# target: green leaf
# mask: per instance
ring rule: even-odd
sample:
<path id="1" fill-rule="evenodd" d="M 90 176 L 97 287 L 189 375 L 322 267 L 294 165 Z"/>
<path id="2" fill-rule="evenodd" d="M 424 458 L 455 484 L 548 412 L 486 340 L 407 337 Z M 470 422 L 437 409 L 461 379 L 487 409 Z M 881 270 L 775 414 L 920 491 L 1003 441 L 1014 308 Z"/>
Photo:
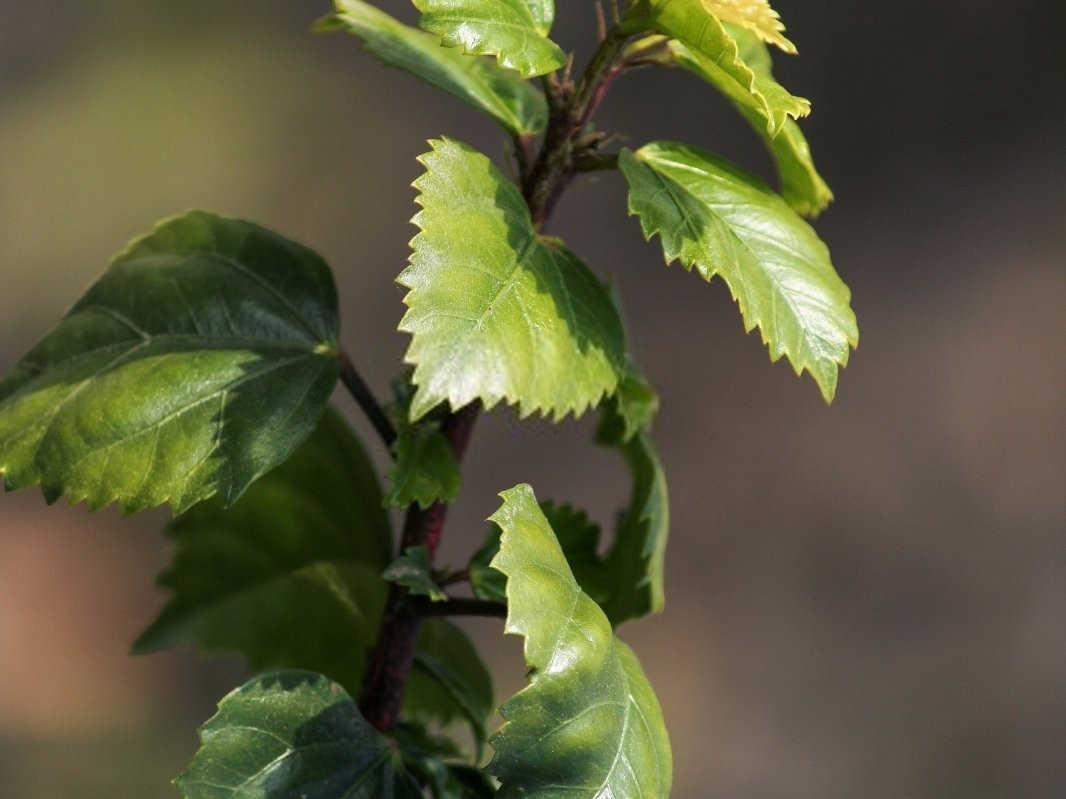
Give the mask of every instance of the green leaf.
<path id="1" fill-rule="evenodd" d="M 231 505 L 251 483 L 286 459 L 312 431 L 337 380 L 337 296 L 328 266 L 312 251 L 252 224 L 198 211 L 167 221 L 123 252 L 52 332 L 30 351 L 0 387 L 0 474 L 9 490 L 40 483 L 50 502 L 63 495 L 98 508 L 117 501 L 127 513 L 169 502 L 177 513 L 215 494 Z"/>
<path id="2" fill-rule="evenodd" d="M 389 65 L 409 72 L 492 116 L 507 129 L 518 134 L 532 134 L 544 129 L 547 119 L 547 106 L 544 95 L 512 71 L 500 67 L 488 59 L 471 58 L 441 44 L 440 37 L 403 24 L 384 12 L 361 0 L 335 0 L 336 13 L 319 25 L 319 30 L 345 30 L 359 37 L 367 50 Z"/>
<path id="3" fill-rule="evenodd" d="M 186 799 L 383 799 L 423 799 L 422 790 L 387 739 L 369 725 L 344 689 L 321 675 L 296 671 L 259 676 L 222 699 L 217 714 L 201 728 L 201 747 L 187 770 L 175 781 Z"/>
<path id="4" fill-rule="evenodd" d="M 388 506 L 403 507 L 415 502 L 424 510 L 436 502 L 451 503 L 457 495 L 461 484 L 461 475 L 456 457 L 437 420 L 424 419 L 416 425 L 409 422 L 410 406 L 415 389 L 406 378 L 393 387 L 396 399 L 390 410 L 397 430 L 397 437 L 392 446 L 394 460 L 389 479 L 390 488 L 385 501 Z"/>
<path id="5" fill-rule="evenodd" d="M 503 705 L 501 712 L 506 722 L 490 741 L 497 752 L 488 770 L 501 779 L 500 797 L 527 797 L 531 799 L 594 799 L 608 796 L 657 798 L 669 796 L 672 765 L 670 746 L 659 704 L 633 652 L 615 636 L 603 611 L 581 590 L 554 535 L 529 486 L 521 485 L 502 493 L 503 505 L 492 518 L 503 531 L 501 548 L 492 565 L 507 576 L 508 616 L 506 631 L 525 637 L 525 659 L 531 670 L 530 684 Z"/>
<path id="6" fill-rule="evenodd" d="M 403 554 L 388 566 L 383 573 L 384 579 L 404 587 L 412 594 L 426 596 L 433 601 L 446 601 L 448 597 L 433 580 L 428 550 L 425 546 L 414 546 L 406 549 Z"/>
<path id="7" fill-rule="evenodd" d="M 765 143 L 774 161 L 779 176 L 781 195 L 797 212 L 810 217 L 817 217 L 833 200 L 832 192 L 815 168 L 809 145 L 798 124 L 787 118 L 776 136 L 772 138 L 767 132 L 766 117 L 743 103 L 734 103 L 738 110 L 748 121 Z M 753 34 L 745 30 L 730 28 L 730 32 L 739 45 L 741 56 L 757 74 L 772 78 L 772 61 L 768 48 Z"/>
<path id="8" fill-rule="evenodd" d="M 445 724 L 460 718 L 468 722 L 474 737 L 478 758 L 485 740 L 488 720 L 494 709 L 493 689 L 491 676 L 470 640 L 462 630 L 444 619 L 430 618 L 423 622 L 419 635 L 413 670 L 404 695 L 404 715 Z"/>
<path id="9" fill-rule="evenodd" d="M 500 65 L 514 70 L 526 77 L 541 75 L 562 67 L 567 57 L 560 47 L 547 37 L 554 18 L 554 0 L 414 0 L 415 6 L 422 12 L 421 27 L 440 36 L 446 45 L 461 48 L 464 53 L 480 55 L 495 55 Z"/>
<path id="10" fill-rule="evenodd" d="M 538 235 L 520 193 L 485 156 L 453 140 L 431 141 L 432 151 L 420 158 L 427 171 L 415 182 L 422 211 L 413 219 L 421 231 L 413 241 L 412 259 L 397 281 L 411 290 L 404 299 L 408 307 L 399 329 L 413 335 L 405 360 L 415 365 L 414 381 L 418 387 L 410 413 L 414 421 L 445 400 L 457 409 L 479 398 L 489 408 L 502 399 L 518 405 L 522 416 L 538 411 L 560 418 L 570 412 L 578 415 L 614 389 L 625 367 L 623 330 L 619 316 L 604 285 L 561 243 Z"/>
<path id="11" fill-rule="evenodd" d="M 634 153 L 623 150 L 619 164 L 629 184 L 629 211 L 639 216 L 646 239 L 660 234 L 667 264 L 678 258 L 688 270 L 694 267 L 708 281 L 721 274 L 739 306 L 747 332 L 758 326 L 774 362 L 785 354 L 798 374 L 808 369 L 828 403 L 835 396 L 839 367 L 847 364 L 850 348 L 858 343 L 857 323 L 850 305 L 850 292 L 833 268 L 828 250 L 810 227 L 781 198 L 756 179 L 736 169 L 712 154 L 679 143 L 655 142 Z"/>
<path id="12" fill-rule="evenodd" d="M 701 0 L 706 9 L 720 20 L 727 23 L 732 23 L 745 29 L 759 40 L 776 45 L 786 53 L 795 54 L 796 46 L 783 35 L 785 27 L 778 13 L 772 8 L 767 0 Z"/>
<path id="13" fill-rule="evenodd" d="M 614 405 L 606 405 L 596 439 L 601 445 L 619 449 L 634 479 L 629 504 L 618 518 L 614 543 L 606 559 L 606 571 L 613 590 L 601 603 L 615 627 L 627 620 L 661 612 L 665 605 L 664 582 L 664 563 L 669 531 L 669 502 L 666 478 L 648 429 L 658 399 L 645 381 L 635 375 L 625 382 L 629 392 L 616 394 Z"/>
<path id="14" fill-rule="evenodd" d="M 325 673 L 355 691 L 360 683 L 366 651 L 374 641 L 384 600 L 384 582 L 378 577 L 390 558 L 390 527 L 373 467 L 350 426 L 336 412 L 326 412 L 315 433 L 286 463 L 260 480 L 233 508 L 225 510 L 217 499 L 198 506 L 173 521 L 166 530 L 176 545 L 172 563 L 158 581 L 174 593 L 164 610 L 133 646 L 137 653 L 148 653 L 188 642 L 209 651 L 234 651 L 245 655 L 252 668 L 303 668 Z"/>
<path id="15" fill-rule="evenodd" d="M 792 95 L 767 74 L 754 69 L 744 61 L 737 43 L 720 20 L 709 11 L 702 0 L 641 0 L 627 14 L 627 26 L 634 30 L 651 29 L 675 39 L 670 46 L 674 58 L 678 63 L 711 83 L 734 102 L 764 117 L 768 135 L 775 137 L 787 119 L 805 116 L 810 112 L 810 101 Z"/>

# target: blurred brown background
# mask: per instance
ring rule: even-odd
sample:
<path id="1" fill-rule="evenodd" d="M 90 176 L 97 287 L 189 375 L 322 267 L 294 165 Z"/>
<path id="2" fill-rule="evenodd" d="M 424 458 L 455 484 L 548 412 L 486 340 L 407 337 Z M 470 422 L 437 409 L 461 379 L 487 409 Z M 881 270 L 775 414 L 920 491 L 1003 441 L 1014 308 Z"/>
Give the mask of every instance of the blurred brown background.
<path id="1" fill-rule="evenodd" d="M 563 203 L 554 230 L 623 291 L 635 354 L 664 396 L 657 433 L 673 494 L 666 615 L 624 627 L 658 688 L 673 735 L 679 799 L 1060 797 L 1066 794 L 1066 62 L 1061 42 L 1066 13 L 1050 0 L 845 3 L 777 0 L 802 57 L 779 59 L 782 82 L 815 102 L 807 132 L 838 201 L 818 224 L 854 294 L 863 337 L 831 409 L 783 363 L 771 367 L 756 335 L 745 336 L 723 285 L 662 267 L 658 246 L 644 246 L 616 174 L 582 181 Z M 332 262 L 343 294 L 344 341 L 375 385 L 383 388 L 402 352 L 400 290 L 392 282 L 405 260 L 417 157 L 428 138 L 445 132 L 502 157 L 504 136 L 466 107 L 363 55 L 354 38 L 307 33 L 327 1 L 0 0 L 0 368 L 6 369 L 50 326 L 126 240 L 175 210 L 203 207 L 260 221 L 314 246 Z M 183 653 L 133 660 L 125 649 L 161 602 L 151 583 L 165 556 L 162 511 L 130 520 L 63 506 L 46 509 L 36 491 L 0 496 L 0 795 L 17 799 L 176 796 L 168 783 L 195 747 L 194 727 L 241 676 L 240 667 Z M 620 464 L 588 445 L 590 422 L 520 425 L 511 411 L 499 410 L 478 429 L 445 552 L 456 561 L 474 544 L 501 488 L 529 480 L 541 496 L 584 501 L 604 521 L 628 492 Z M 624 79 L 600 115 L 603 126 L 629 132 L 634 143 L 666 136 L 716 148 L 756 172 L 770 174 L 759 144 L 724 102 L 692 77 L 648 72 Z M 522 682 L 517 644 L 485 621 L 473 628 L 498 670 L 501 697 Z M 587 57 L 593 21 L 591 2 L 561 2 L 558 39 Z M 380 3 L 411 22 L 409 3 Z"/>

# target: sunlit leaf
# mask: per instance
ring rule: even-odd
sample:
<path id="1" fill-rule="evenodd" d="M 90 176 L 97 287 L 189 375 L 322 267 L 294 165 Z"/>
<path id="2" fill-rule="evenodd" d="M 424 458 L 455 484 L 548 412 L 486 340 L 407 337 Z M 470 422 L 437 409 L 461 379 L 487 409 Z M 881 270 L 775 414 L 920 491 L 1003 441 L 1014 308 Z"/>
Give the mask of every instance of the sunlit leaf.
<path id="1" fill-rule="evenodd" d="M 850 303 L 850 292 L 833 268 L 828 249 L 811 228 L 782 199 L 754 177 L 744 174 L 710 153 L 677 143 L 655 142 L 635 152 L 623 151 L 619 163 L 629 185 L 629 211 L 639 216 L 646 239 L 660 234 L 667 264 L 677 259 L 688 269 L 695 268 L 707 281 L 720 274 L 739 306 L 747 332 L 758 326 L 773 361 L 787 355 L 798 375 L 809 370 L 828 403 L 835 396 L 839 367 L 846 365 L 851 348 L 858 344 L 858 328 Z"/>
<path id="2" fill-rule="evenodd" d="M 336 13 L 318 25 L 320 30 L 345 30 L 359 37 L 369 51 L 388 65 L 405 70 L 450 93 L 493 117 L 508 130 L 521 134 L 535 133 L 543 129 L 547 119 L 547 105 L 543 94 L 534 88 L 513 71 L 501 67 L 491 60 L 467 57 L 459 50 L 442 45 L 440 36 L 405 25 L 379 9 L 361 0 L 335 0 Z"/>
<path id="3" fill-rule="evenodd" d="M 337 296 L 328 266 L 310 250 L 252 224 L 198 211 L 162 223 L 154 232 L 128 246 L 50 334 L 31 350 L 0 386 L 0 473 L 9 489 L 40 483 L 49 500 L 64 495 L 97 508 L 117 501 L 127 513 L 168 502 L 179 512 L 217 493 L 225 504 L 234 503 L 251 483 L 283 461 L 312 432 L 336 382 Z"/>
<path id="4" fill-rule="evenodd" d="M 500 708 L 506 724 L 490 740 L 496 752 L 488 770 L 501 780 L 499 796 L 538 799 L 602 799 L 609 796 L 657 799 L 670 795 L 672 763 L 670 747 L 659 704 L 634 654 L 613 632 L 608 618 L 576 582 L 560 546 L 529 486 L 521 485 L 502 493 L 503 505 L 491 519 L 503 530 L 500 551 L 492 565 L 507 577 L 508 632 L 524 636 L 525 659 L 530 668 L 530 684 Z"/>
<path id="5" fill-rule="evenodd" d="M 411 419 L 416 420 L 445 400 L 455 409 L 479 399 L 489 408 L 503 399 L 518 406 L 522 416 L 538 411 L 558 418 L 572 412 L 577 416 L 614 389 L 625 366 L 623 333 L 620 318 L 604 285 L 561 243 L 537 234 L 520 193 L 485 156 L 453 140 L 435 140 L 431 152 L 421 157 L 427 171 L 415 182 L 422 211 L 413 220 L 421 231 L 413 242 L 410 263 L 397 280 L 410 290 L 405 299 L 408 309 L 399 328 L 413 336 L 405 359 L 416 367 L 413 379 L 418 388 L 411 407 Z"/>
<path id="6" fill-rule="evenodd" d="M 796 51 L 795 45 L 783 35 L 785 27 L 778 13 L 772 8 L 767 0 L 700 0 L 709 12 L 724 22 L 733 23 L 751 32 L 763 41 L 777 46 L 785 52 L 793 55 Z"/>

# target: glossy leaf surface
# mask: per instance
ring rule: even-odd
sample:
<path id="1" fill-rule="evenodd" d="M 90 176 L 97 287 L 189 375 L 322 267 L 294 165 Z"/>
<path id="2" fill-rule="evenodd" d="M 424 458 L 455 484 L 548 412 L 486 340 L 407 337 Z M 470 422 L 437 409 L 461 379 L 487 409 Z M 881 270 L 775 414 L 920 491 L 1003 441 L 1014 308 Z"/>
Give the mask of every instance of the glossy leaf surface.
<path id="1" fill-rule="evenodd" d="M 225 510 L 218 499 L 203 503 L 172 522 L 166 531 L 176 545 L 172 561 L 158 583 L 173 592 L 168 604 L 135 644 L 135 652 L 146 653 L 186 643 L 208 650 L 243 653 L 252 668 L 300 668 L 325 673 L 354 691 L 359 687 L 367 649 L 373 644 L 384 602 L 384 585 L 379 575 L 390 559 L 391 533 L 375 471 L 352 429 L 332 410 L 324 416 L 313 436 L 283 465 L 263 478 L 233 507 Z"/>
<path id="2" fill-rule="evenodd" d="M 771 6 L 768 0 L 701 0 L 707 10 L 723 22 L 735 24 L 745 29 L 763 41 L 777 46 L 785 52 L 792 54 L 796 52 L 795 45 L 783 35 L 785 27 L 778 14 Z"/>
<path id="3" fill-rule="evenodd" d="M 768 75 L 757 71 L 744 61 L 738 45 L 721 20 L 709 13 L 702 0 L 641 0 L 627 13 L 628 25 L 635 29 L 650 29 L 677 40 L 671 44 L 672 55 L 678 63 L 704 78 L 734 101 L 765 117 L 768 135 L 775 137 L 787 119 L 805 116 L 810 112 L 810 101 L 792 95 Z"/>
<path id="4" fill-rule="evenodd" d="M 179 512 L 217 493 L 226 505 L 235 501 L 251 483 L 283 461 L 312 432 L 336 382 L 337 296 L 329 268 L 314 252 L 252 224 L 198 211 L 162 223 L 154 232 L 130 245 L 64 318 L 0 383 L 0 473 L 11 490 L 39 483 L 51 501 L 63 495 L 97 508 L 117 501 L 127 513 L 168 502 Z"/>
<path id="5" fill-rule="evenodd" d="M 413 241 L 410 264 L 397 280 L 410 290 L 405 299 L 408 309 L 399 328 L 413 336 L 405 359 L 415 366 L 414 381 L 418 388 L 409 413 L 414 421 L 445 400 L 457 409 L 479 398 L 488 409 L 503 399 L 518 406 L 522 416 L 538 411 L 558 418 L 570 413 L 579 414 L 613 391 L 625 366 L 623 327 L 606 287 L 561 243 L 538 235 L 519 191 L 485 156 L 453 140 L 435 140 L 432 151 L 421 158 L 427 170 L 415 183 L 422 211 L 413 219 L 421 231 Z"/>
<path id="6" fill-rule="evenodd" d="M 523 485 L 502 493 L 503 505 L 492 518 L 503 531 L 500 551 L 492 565 L 507 577 L 508 616 L 507 632 L 523 636 L 526 662 L 531 668 L 530 684 L 500 708 L 506 724 L 490 740 L 497 753 L 488 769 L 502 780 L 499 796 L 541 799 L 602 799 L 609 796 L 657 798 L 669 796 L 672 765 L 670 747 L 659 704 L 634 654 L 614 633 L 604 612 L 580 589 L 554 534 L 529 487 Z"/>
<path id="7" fill-rule="evenodd" d="M 518 134 L 536 133 L 544 128 L 547 118 L 547 106 L 543 95 L 513 71 L 501 67 L 491 60 L 468 57 L 457 49 L 443 46 L 440 37 L 403 24 L 379 9 L 361 0 L 336 0 L 334 15 L 318 26 L 320 30 L 343 29 L 359 37 L 368 51 L 389 65 L 409 72 L 492 116 L 507 129 Z"/>
<path id="8" fill-rule="evenodd" d="M 217 713 L 200 729 L 201 747 L 187 770 L 175 781 L 186 799 L 396 799 L 424 799 L 422 790 L 388 740 L 366 722 L 344 688 L 319 674 L 307 672 L 281 672 L 257 677 L 222 699 Z"/>
<path id="9" fill-rule="evenodd" d="M 832 192 L 815 167 L 809 145 L 798 123 L 787 118 L 774 138 L 767 134 L 766 116 L 741 103 L 735 103 L 738 110 L 748 121 L 765 143 L 774 161 L 780 183 L 780 193 L 793 209 L 806 216 L 817 217 L 833 200 Z M 742 58 L 757 74 L 772 78 L 772 59 L 768 49 L 753 33 L 731 27 L 730 32 L 738 44 Z"/>
<path id="10" fill-rule="evenodd" d="M 635 153 L 623 151 L 619 163 L 629 185 L 629 211 L 639 216 L 646 239 L 660 234 L 667 264 L 678 258 L 687 269 L 695 268 L 707 281 L 720 274 L 739 306 L 747 332 L 758 326 L 773 361 L 787 355 L 798 375 L 809 370 L 827 402 L 835 396 L 839 367 L 847 364 L 850 348 L 858 344 L 858 328 L 850 303 L 850 292 L 833 268 L 828 250 L 810 227 L 782 199 L 762 183 L 707 152 L 676 143 L 653 142 Z"/>
<path id="11" fill-rule="evenodd" d="M 526 77 L 541 75 L 559 68 L 565 63 L 566 55 L 548 36 L 554 17 L 554 0 L 414 0 L 415 6 L 422 12 L 421 27 L 441 36 L 446 45 L 462 48 L 464 53 L 496 56 L 500 65 L 514 70 Z"/>

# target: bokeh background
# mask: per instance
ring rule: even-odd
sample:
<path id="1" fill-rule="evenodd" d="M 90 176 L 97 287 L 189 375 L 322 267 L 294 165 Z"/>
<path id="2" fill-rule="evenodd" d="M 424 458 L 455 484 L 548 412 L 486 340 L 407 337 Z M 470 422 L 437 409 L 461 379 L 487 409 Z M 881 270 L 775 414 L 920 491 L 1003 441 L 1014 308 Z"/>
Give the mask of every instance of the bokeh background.
<path id="1" fill-rule="evenodd" d="M 783 363 L 771 367 L 756 335 L 745 336 L 724 287 L 663 266 L 657 245 L 645 247 L 616 174 L 582 180 L 562 203 L 553 229 L 622 290 L 635 354 L 664 396 L 657 436 L 672 488 L 673 518 L 666 615 L 624 627 L 659 691 L 675 744 L 677 797 L 926 799 L 1066 796 L 1066 65 L 1063 6 L 1049 0 L 844 3 L 777 0 L 802 57 L 778 59 L 781 81 L 815 103 L 806 131 L 838 201 L 818 224 L 855 296 L 863 337 L 831 409 Z M 343 295 L 344 341 L 374 385 L 384 388 L 405 345 L 396 331 L 402 292 L 392 281 L 405 262 L 417 156 L 429 138 L 446 132 L 503 158 L 505 140 L 489 121 L 402 73 L 381 68 L 352 38 L 308 33 L 327 0 L 54 0 L 48 4 L 0 0 L 0 368 L 6 369 L 45 331 L 126 241 L 166 214 L 197 206 L 256 220 L 313 245 L 332 262 Z M 127 645 L 162 602 L 151 581 L 166 558 L 160 511 L 129 520 L 60 505 L 47 510 L 34 490 L 0 497 L 0 795 L 17 799 L 177 796 L 169 781 L 195 749 L 194 726 L 209 715 L 217 698 L 243 678 L 240 664 L 180 653 L 131 659 Z M 519 424 L 513 412 L 499 409 L 479 425 L 444 554 L 456 561 L 474 544 L 501 488 L 527 480 L 544 496 L 582 501 L 606 522 L 629 490 L 620 463 L 589 445 L 591 421 Z M 601 113 L 602 126 L 630 133 L 632 143 L 668 136 L 711 147 L 769 178 L 769 162 L 749 130 L 714 93 L 687 75 L 645 71 L 622 80 Z M 517 643 L 490 621 L 471 626 L 497 670 L 501 697 L 523 680 Z M 561 2 L 557 38 L 587 58 L 593 29 L 592 5 Z M 396 0 L 380 4 L 410 22 L 414 9 Z"/>

